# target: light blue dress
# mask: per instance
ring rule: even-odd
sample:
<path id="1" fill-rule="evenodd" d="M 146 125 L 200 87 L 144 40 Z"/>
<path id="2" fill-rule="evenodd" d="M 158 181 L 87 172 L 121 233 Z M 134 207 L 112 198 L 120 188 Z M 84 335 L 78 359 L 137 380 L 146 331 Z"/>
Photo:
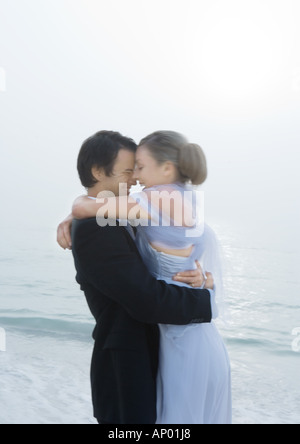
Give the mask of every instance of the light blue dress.
<path id="1" fill-rule="evenodd" d="M 224 343 L 213 321 L 211 324 L 194 324 L 186 326 L 160 325 L 160 356 L 157 383 L 157 424 L 230 424 L 232 420 L 231 379 L 230 362 Z M 148 226 L 139 226 L 137 232 L 136 243 L 140 253 L 148 269 L 153 276 L 170 284 L 184 286 L 185 284 L 175 282 L 172 278 L 178 272 L 197 268 L 194 260 L 199 259 L 206 272 L 210 271 L 218 275 L 219 271 L 219 266 L 215 249 L 214 234 L 208 226 L 203 226 L 197 237 L 186 237 L 187 231 L 195 228 L 189 228 L 170 226 L 166 227 L 148 224 Z M 188 258 L 170 255 L 156 251 L 150 244 L 154 242 L 169 248 L 178 249 L 193 245 L 192 255 Z M 143 193 L 138 193 L 133 196 L 139 204 L 149 209 L 149 202 Z M 182 193 L 190 188 L 177 184 L 173 184 L 172 189 Z M 161 190 L 163 187 L 155 187 L 149 190 Z M 163 214 L 159 214 L 160 222 Z"/>

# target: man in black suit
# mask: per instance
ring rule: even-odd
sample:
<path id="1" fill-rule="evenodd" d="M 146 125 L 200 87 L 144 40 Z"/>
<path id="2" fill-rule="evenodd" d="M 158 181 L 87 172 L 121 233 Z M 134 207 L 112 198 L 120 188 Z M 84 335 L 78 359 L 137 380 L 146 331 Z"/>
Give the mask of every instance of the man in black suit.
<path id="1" fill-rule="evenodd" d="M 77 274 L 77 280 L 85 294 L 90 309 L 96 321 L 96 327 L 93 334 L 95 342 L 91 370 L 91 377 L 94 414 L 100 424 L 156 424 L 156 378 L 158 366 L 159 336 L 158 324 L 186 325 L 192 323 L 210 323 L 212 318 L 211 294 L 209 289 L 197 290 L 167 284 L 154 278 L 150 275 L 141 258 L 134 242 L 134 233 L 131 227 L 115 226 L 99 227 L 95 218 L 84 220 L 74 220 L 72 226 L 72 248 Z M 88 190 L 88 195 L 95 198 L 101 190 L 109 190 L 118 195 L 120 183 L 135 184 L 132 179 L 135 163 L 136 144 L 131 140 L 113 132 L 102 131 L 88 139 L 82 146 L 78 159 L 78 169 L 81 182 Z M 58 230 L 58 240 L 61 246 L 67 247 L 66 240 L 72 217 L 61 224 Z M 212 280 L 206 287 L 214 288 Z"/>

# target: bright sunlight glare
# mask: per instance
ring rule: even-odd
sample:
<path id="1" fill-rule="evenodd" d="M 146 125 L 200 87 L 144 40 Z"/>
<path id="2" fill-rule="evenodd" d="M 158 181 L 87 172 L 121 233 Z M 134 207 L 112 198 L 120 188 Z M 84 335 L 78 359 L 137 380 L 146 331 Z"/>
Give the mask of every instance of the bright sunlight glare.
<path id="1" fill-rule="evenodd" d="M 85 13 L 89 26 L 87 31 L 94 34 L 93 41 L 98 41 L 96 34 L 105 31 L 109 54 L 117 53 L 125 59 L 137 77 L 153 94 L 161 93 L 165 100 L 190 102 L 194 106 L 205 103 L 209 107 L 221 109 L 225 104 L 226 112 L 237 108 L 251 113 L 258 109 L 250 104 L 259 101 L 263 108 L 270 106 L 275 90 L 277 96 L 281 94 L 283 79 L 286 70 L 291 69 L 288 52 L 292 38 L 290 28 L 290 15 L 288 2 L 282 9 L 282 3 L 277 0 L 268 1 L 260 0 L 245 1 L 237 0 L 205 0 L 200 2 L 195 0 L 146 1 L 129 0 L 125 2 L 115 0 L 105 6 L 105 16 L 113 18 L 114 26 L 108 25 L 103 15 L 103 3 L 87 0 L 84 10 L 77 11 L 80 17 Z M 74 11 L 76 5 L 72 2 L 69 7 Z M 128 14 L 129 6 L 136 14 Z"/>
<path id="2" fill-rule="evenodd" d="M 203 18 L 202 23 L 194 33 L 193 50 L 198 56 L 194 58 L 195 67 L 206 86 L 206 91 L 210 94 L 216 94 L 220 99 L 241 100 L 248 99 L 257 96 L 266 96 L 280 81 L 283 72 L 284 58 L 284 41 L 287 29 L 280 25 L 280 19 L 272 8 L 272 4 L 252 2 L 247 4 L 235 1 L 223 2 L 217 1 L 213 5 Z"/>

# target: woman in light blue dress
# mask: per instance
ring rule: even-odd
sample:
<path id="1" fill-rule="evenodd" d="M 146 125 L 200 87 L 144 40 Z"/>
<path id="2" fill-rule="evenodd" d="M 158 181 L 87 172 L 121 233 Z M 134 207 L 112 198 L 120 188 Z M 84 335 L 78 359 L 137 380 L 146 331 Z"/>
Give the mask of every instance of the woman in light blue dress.
<path id="1" fill-rule="evenodd" d="M 204 271 L 213 273 L 215 288 L 212 302 L 214 319 L 218 316 L 218 301 L 222 301 L 222 280 L 221 267 L 217 241 L 213 231 L 203 221 L 203 194 L 196 188 L 206 180 L 207 170 L 205 155 L 199 145 L 191 144 L 180 134 L 168 131 L 161 131 L 152 134 L 141 141 L 137 152 L 135 178 L 146 188 L 141 192 L 126 196 L 107 199 L 105 206 L 82 197 L 76 204 L 76 217 L 80 217 L 83 206 L 85 215 L 94 216 L 97 211 L 98 218 L 110 217 L 109 208 L 116 208 L 114 218 L 130 220 L 137 228 L 136 243 L 142 257 L 150 272 L 158 279 L 174 285 L 173 275 L 182 271 L 194 269 L 196 259 L 200 262 Z M 160 356 L 157 383 L 157 424 L 230 424 L 232 420 L 231 387 L 231 375 L 229 358 L 223 341 L 213 321 L 211 324 L 193 324 L 186 326 L 160 325 Z M 176 285 L 187 285 L 180 282 L 180 277 Z"/>

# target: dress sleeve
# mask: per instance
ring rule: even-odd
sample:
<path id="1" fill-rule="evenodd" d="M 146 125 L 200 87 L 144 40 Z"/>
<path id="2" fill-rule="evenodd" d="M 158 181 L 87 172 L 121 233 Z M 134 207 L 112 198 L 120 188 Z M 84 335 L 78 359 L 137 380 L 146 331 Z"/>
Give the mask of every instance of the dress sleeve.
<path id="1" fill-rule="evenodd" d="M 158 208 L 155 207 L 155 205 L 152 205 L 151 198 L 151 193 L 154 189 L 148 189 L 141 192 L 131 194 L 130 197 L 134 199 L 137 203 L 140 206 L 146 211 L 147 211 L 150 216 L 151 226 L 159 226 L 161 223 L 161 216 Z"/>

